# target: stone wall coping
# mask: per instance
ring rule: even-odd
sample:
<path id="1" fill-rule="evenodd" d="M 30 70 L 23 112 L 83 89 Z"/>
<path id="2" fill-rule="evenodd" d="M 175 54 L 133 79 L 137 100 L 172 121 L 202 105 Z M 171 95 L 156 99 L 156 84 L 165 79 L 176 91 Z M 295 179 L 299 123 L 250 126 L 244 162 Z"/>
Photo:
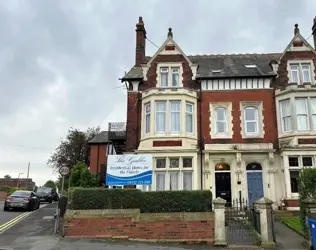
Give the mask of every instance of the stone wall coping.
<path id="1" fill-rule="evenodd" d="M 193 221 L 210 220 L 214 220 L 214 212 L 181 212 L 159 213 L 140 213 L 140 209 L 100 209 L 98 210 L 67 210 L 65 215 L 65 219 L 84 218 L 98 218 L 102 217 L 106 218 L 107 217 L 132 218 L 132 221 L 159 221 L 174 220 Z"/>

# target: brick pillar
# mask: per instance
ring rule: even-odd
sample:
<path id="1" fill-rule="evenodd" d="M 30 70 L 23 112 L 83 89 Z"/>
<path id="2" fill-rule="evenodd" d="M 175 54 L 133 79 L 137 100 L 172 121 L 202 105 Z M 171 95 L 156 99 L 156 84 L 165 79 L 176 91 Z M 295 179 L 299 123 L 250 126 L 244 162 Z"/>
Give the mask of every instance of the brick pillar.
<path id="1" fill-rule="evenodd" d="M 226 246 L 227 244 L 226 238 L 225 219 L 225 208 L 226 200 L 225 200 L 220 197 L 218 197 L 214 200 L 213 201 L 215 217 L 215 238 L 214 245 L 217 246 Z"/>
<path id="2" fill-rule="evenodd" d="M 259 210 L 260 214 L 261 240 L 261 244 L 263 248 L 276 249 L 276 245 L 273 238 L 273 227 L 272 222 L 273 224 L 272 211 L 272 206 L 273 202 L 269 199 L 265 197 L 263 197 L 255 202 L 256 209 Z"/>

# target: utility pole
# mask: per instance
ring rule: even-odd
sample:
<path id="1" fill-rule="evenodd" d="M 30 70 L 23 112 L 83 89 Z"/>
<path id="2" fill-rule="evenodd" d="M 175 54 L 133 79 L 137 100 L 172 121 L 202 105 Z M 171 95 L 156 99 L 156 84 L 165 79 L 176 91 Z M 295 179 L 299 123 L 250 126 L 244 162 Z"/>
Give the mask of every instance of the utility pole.
<path id="1" fill-rule="evenodd" d="M 26 184 L 26 188 L 28 188 L 29 178 L 30 165 L 30 161 L 28 164 L 27 177 Z"/>

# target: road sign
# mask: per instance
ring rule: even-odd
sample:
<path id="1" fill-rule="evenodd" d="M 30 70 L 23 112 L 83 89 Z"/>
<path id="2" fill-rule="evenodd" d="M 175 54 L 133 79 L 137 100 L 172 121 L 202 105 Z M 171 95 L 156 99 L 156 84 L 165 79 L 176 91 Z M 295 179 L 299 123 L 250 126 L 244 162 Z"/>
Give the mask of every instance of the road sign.
<path id="1" fill-rule="evenodd" d="M 66 166 L 62 166 L 61 168 L 60 166 L 59 173 L 63 176 L 64 176 L 68 175 L 70 171 L 68 167 Z"/>

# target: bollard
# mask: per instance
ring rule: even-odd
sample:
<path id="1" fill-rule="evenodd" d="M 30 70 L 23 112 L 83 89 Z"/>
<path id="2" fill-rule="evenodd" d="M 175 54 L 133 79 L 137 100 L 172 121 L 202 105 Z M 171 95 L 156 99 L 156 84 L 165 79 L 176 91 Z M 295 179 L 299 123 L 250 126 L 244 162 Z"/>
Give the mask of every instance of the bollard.
<path id="1" fill-rule="evenodd" d="M 60 211 L 60 217 L 62 217 L 63 218 L 66 212 L 67 208 L 68 201 L 68 197 L 66 196 L 61 196 L 59 200 L 58 207 Z"/>

